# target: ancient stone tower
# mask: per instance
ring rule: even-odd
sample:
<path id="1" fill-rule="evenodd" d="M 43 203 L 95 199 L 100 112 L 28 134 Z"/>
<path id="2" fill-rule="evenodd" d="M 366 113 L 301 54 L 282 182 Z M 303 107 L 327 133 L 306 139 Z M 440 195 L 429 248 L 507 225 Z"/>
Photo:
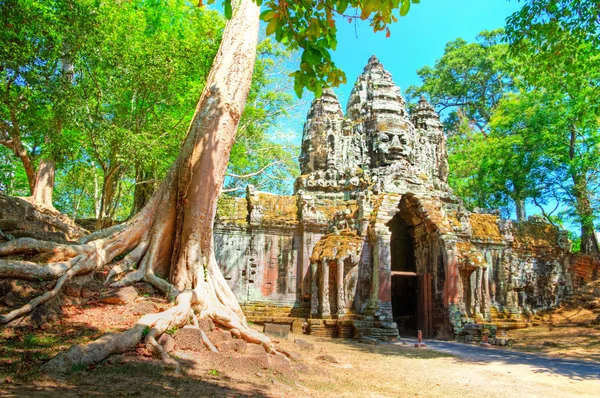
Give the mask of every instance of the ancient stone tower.
<path id="1" fill-rule="evenodd" d="M 438 116 L 424 98 L 418 103 L 412 118 L 407 114 L 404 101 L 389 72 L 385 71 L 380 62 L 373 56 L 356 82 L 351 93 L 345 118 L 334 92 L 326 89 L 321 98 L 315 100 L 310 108 L 304 130 L 300 163 L 302 177 L 298 180 L 296 189 L 314 193 L 318 197 L 356 199 L 358 194 L 364 191 L 405 193 L 427 189 L 447 189 L 447 177 L 448 171 L 445 138 Z"/>
<path id="2" fill-rule="evenodd" d="M 250 319 L 256 322 L 290 323 L 296 328 L 305 323 L 309 333 L 343 337 L 373 336 L 387 340 L 422 329 L 425 336 L 465 336 L 476 340 L 484 329 L 492 331 L 523 326 L 522 314 L 556 305 L 572 288 L 574 275 L 580 277 L 599 264 L 571 255 L 565 232 L 537 218 L 518 224 L 491 214 L 469 213 L 447 185 L 448 167 L 445 136 L 434 108 L 423 97 L 409 115 L 399 89 L 381 63 L 373 55 L 353 86 L 345 114 L 333 91 L 327 90 L 311 104 L 304 127 L 300 160 L 301 176 L 296 180 L 294 196 L 281 196 L 257 191 L 249 186 L 246 198 L 223 197 L 219 205 L 215 241 L 218 260 L 225 275 Z"/>

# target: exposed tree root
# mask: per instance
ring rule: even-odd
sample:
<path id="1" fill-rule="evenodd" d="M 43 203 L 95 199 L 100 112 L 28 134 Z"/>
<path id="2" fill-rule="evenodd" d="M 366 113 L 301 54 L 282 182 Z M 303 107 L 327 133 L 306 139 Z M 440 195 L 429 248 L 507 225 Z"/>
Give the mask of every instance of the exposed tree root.
<path id="1" fill-rule="evenodd" d="M 30 201 L 26 198 L 11 197 L 0 194 L 0 218 L 4 234 L 11 235 L 17 237 L 29 236 L 39 238 L 46 240 L 66 242 L 75 241 L 90 232 L 78 226 L 66 215 L 54 210 Z M 10 236 L 3 239 L 9 240 Z"/>
<path id="2" fill-rule="evenodd" d="M 0 246 L 0 256 L 5 256 L 14 254 L 47 252 L 51 251 L 54 252 L 59 252 L 67 256 L 73 257 L 74 256 L 85 252 L 84 246 L 63 244 L 39 240 L 31 238 L 20 238 L 1 244 Z"/>
<path id="3" fill-rule="evenodd" d="M 121 333 L 106 335 L 87 345 L 74 347 L 58 355 L 46 365 L 44 369 L 56 372 L 67 372 L 75 366 L 97 363 L 112 354 L 132 350 L 144 337 L 147 349 L 168 364 L 178 369 L 178 364 L 168 355 L 157 341 L 161 334 L 171 328 L 184 326 L 190 321 L 197 326 L 198 321 L 193 309 L 197 310 L 201 317 L 210 317 L 215 323 L 232 330 L 232 334 L 251 343 L 262 344 L 269 353 L 275 353 L 269 338 L 255 331 L 249 327 L 235 297 L 227 285 L 212 253 L 205 271 L 203 266 L 198 267 L 194 272 L 202 276 L 193 290 L 187 289 L 180 292 L 173 284 L 155 275 L 154 269 L 162 257 L 160 241 L 171 231 L 168 223 L 147 222 L 142 214 L 126 226 L 119 226 L 118 232 L 107 237 L 103 234 L 95 235 L 99 238 L 77 245 L 62 245 L 25 238 L 0 244 L 0 253 L 7 254 L 61 250 L 72 258 L 66 261 L 41 265 L 24 261 L 0 260 L 0 277 L 33 280 L 57 280 L 52 289 L 35 298 L 22 307 L 0 316 L 0 323 L 6 323 L 26 314 L 55 296 L 66 282 L 74 276 L 89 273 L 111 264 L 115 257 L 127 253 L 124 258 L 113 265 L 106 282 L 121 275 L 121 279 L 110 286 L 124 286 L 137 281 L 146 281 L 169 297 L 175 297 L 175 306 L 158 314 L 146 314 L 129 330 Z M 213 352 L 219 352 L 202 330 L 202 343 Z M 140 268 L 132 269 L 138 263 Z"/>
<path id="4" fill-rule="evenodd" d="M 148 282 L 176 304 L 162 313 L 145 315 L 129 331 L 105 336 L 89 344 L 72 348 L 58 355 L 47 364 L 46 369 L 61 372 L 69 371 L 73 366 L 97 363 L 112 354 L 131 349 L 144 338 L 147 348 L 167 362 L 172 361 L 156 340 L 169 328 L 188 324 L 191 310 L 196 310 L 201 318 L 210 317 L 214 322 L 234 331 L 235 335 L 251 343 L 262 344 L 269 353 L 276 353 L 269 339 L 249 327 L 233 293 L 227 284 L 214 257 L 212 229 L 218 196 L 223 180 L 239 120 L 250 88 L 259 28 L 259 6 L 250 0 L 237 1 L 232 19 L 227 22 L 219 49 L 178 158 L 158 190 L 142 210 L 128 222 L 81 238 L 76 245 L 49 245 L 35 241 L 9 242 L 0 246 L 0 255 L 27 252 L 59 251 L 63 261 L 40 265 L 30 262 L 0 260 L 0 277 L 57 282 L 52 289 L 0 318 L 0 322 L 5 323 L 34 309 L 56 295 L 67 281 L 74 276 L 93 272 L 107 266 L 112 268 L 105 282 L 111 286 L 123 286 L 139 281 Z M 202 340 L 212 351 L 217 350 L 204 333 Z"/>

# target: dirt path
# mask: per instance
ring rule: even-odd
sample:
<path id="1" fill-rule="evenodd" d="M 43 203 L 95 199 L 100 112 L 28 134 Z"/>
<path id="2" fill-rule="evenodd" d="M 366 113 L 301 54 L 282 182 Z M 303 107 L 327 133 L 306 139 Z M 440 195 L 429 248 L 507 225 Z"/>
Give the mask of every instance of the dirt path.
<path id="1" fill-rule="evenodd" d="M 600 363 L 591 361 L 586 361 L 574 359 L 554 358 L 541 355 L 510 351 L 497 348 L 484 348 L 477 346 L 453 342 L 429 340 L 426 342 L 429 349 L 439 352 L 447 353 L 470 361 L 483 363 L 487 364 L 504 366 L 508 365 L 513 366 L 521 365 L 529 367 L 534 373 L 545 373 L 563 376 L 575 380 L 591 380 L 600 381 Z M 414 344 L 417 340 L 405 339 L 403 340 L 410 344 Z"/>

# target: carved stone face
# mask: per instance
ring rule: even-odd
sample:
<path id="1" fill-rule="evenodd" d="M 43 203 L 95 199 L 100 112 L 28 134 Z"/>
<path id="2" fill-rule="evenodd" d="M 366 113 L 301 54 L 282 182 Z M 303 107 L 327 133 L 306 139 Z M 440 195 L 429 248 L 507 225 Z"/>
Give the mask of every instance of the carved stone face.
<path id="1" fill-rule="evenodd" d="M 408 138 L 405 132 L 400 130 L 391 131 L 389 130 L 376 132 L 372 141 L 372 152 L 374 156 L 373 161 L 375 167 L 379 167 L 391 165 L 393 163 L 404 158 L 407 159 L 410 157 L 412 151 L 409 145 Z"/>

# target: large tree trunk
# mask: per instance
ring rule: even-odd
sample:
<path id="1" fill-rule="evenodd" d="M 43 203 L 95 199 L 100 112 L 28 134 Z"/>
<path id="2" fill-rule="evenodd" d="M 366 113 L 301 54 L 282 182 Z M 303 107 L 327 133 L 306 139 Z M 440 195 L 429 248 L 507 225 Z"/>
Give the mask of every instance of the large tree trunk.
<path id="1" fill-rule="evenodd" d="M 213 249 L 213 226 L 218 198 L 238 124 L 250 88 L 258 38 L 259 8 L 252 0 L 241 0 L 224 30 L 222 41 L 178 158 L 156 193 L 144 208 L 127 223 L 98 232 L 80 240 L 80 246 L 53 246 L 52 251 L 64 253 L 69 260 L 40 267 L 34 264 L 20 261 L 0 261 L 0 277 L 41 280 L 57 279 L 53 289 L 22 307 L 0 317 L 0 321 L 5 323 L 28 312 L 54 296 L 68 279 L 75 275 L 90 272 L 112 262 L 118 256 L 127 253 L 125 257 L 114 265 L 107 279 L 124 274 L 113 286 L 120 286 L 139 280 L 147 281 L 176 301 L 176 306 L 162 313 L 143 317 L 132 332 L 111 336 L 86 347 L 75 347 L 52 360 L 49 366 L 55 369 L 69 369 L 73 364 L 100 360 L 113 352 L 133 347 L 143 336 L 142 329 L 151 328 L 146 337 L 147 345 L 166 356 L 154 339 L 169 328 L 183 324 L 190 319 L 192 309 L 222 325 L 232 329 L 237 335 L 249 341 L 263 344 L 268 351 L 273 351 L 270 340 L 249 328 L 234 295 L 225 280 L 216 262 Z M 16 240 L 0 246 L 0 256 L 27 250 L 44 251 L 50 249 L 46 243 Z"/>
<path id="2" fill-rule="evenodd" d="M 44 205 L 46 207 L 53 209 L 52 199 L 53 197 L 55 174 L 55 168 L 56 166 L 54 161 L 50 159 L 42 159 L 39 166 L 36 174 L 34 186 L 32 192 L 31 198 L 35 203 Z"/>
<path id="3" fill-rule="evenodd" d="M 594 221 L 595 218 L 591 204 L 590 197 L 587 187 L 587 179 L 578 178 L 575 185 L 574 192 L 574 196 L 576 200 L 576 209 L 581 225 L 581 252 L 588 254 L 596 254 L 600 253 L 600 249 L 595 232 Z"/>

